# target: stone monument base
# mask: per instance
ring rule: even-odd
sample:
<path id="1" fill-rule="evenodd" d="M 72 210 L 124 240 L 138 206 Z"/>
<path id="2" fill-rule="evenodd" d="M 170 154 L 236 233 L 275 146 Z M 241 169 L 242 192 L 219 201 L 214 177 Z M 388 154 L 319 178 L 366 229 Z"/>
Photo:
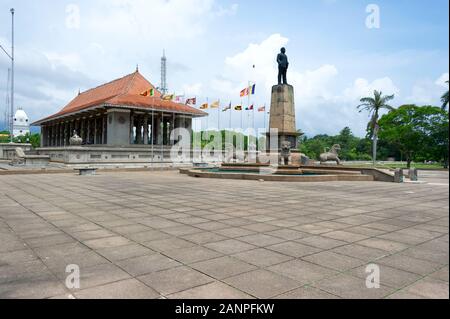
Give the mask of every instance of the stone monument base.
<path id="1" fill-rule="evenodd" d="M 280 151 L 282 143 L 286 141 L 291 144 L 291 149 L 298 149 L 298 144 L 297 142 L 298 138 L 302 133 L 297 132 L 296 125 L 295 113 L 294 90 L 293 86 L 289 85 L 276 85 L 272 87 L 270 119 L 269 127 L 278 131 L 277 140 L 277 147 L 272 146 L 274 136 L 271 136 L 271 132 L 267 133 L 267 149 L 273 151 Z"/>

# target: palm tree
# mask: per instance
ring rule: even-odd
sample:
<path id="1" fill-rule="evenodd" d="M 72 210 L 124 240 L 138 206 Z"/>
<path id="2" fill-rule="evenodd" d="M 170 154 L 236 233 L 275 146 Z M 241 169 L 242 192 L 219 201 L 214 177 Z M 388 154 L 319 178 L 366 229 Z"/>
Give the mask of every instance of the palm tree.
<path id="1" fill-rule="evenodd" d="M 443 109 L 441 110 L 446 110 L 444 109 L 448 106 L 449 102 L 449 92 L 447 89 L 447 91 L 441 98 L 442 103 L 443 103 L 441 108 Z M 449 81 L 446 81 L 447 84 L 449 84 Z"/>
<path id="2" fill-rule="evenodd" d="M 374 93 L 374 97 L 365 97 L 359 100 L 362 104 L 358 105 L 359 112 L 368 111 L 370 115 L 371 119 L 368 128 L 372 130 L 373 146 L 373 164 L 376 165 L 377 147 L 377 142 L 379 126 L 378 125 L 379 114 L 380 110 L 384 109 L 393 110 L 394 108 L 386 103 L 394 99 L 394 95 L 383 96 L 382 92 L 375 90 Z"/>

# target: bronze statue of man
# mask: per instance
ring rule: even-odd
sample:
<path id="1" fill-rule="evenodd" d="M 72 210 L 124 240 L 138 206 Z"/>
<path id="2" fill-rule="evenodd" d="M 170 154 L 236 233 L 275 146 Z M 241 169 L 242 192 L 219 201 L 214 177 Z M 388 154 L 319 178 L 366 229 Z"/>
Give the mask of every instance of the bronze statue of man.
<path id="1" fill-rule="evenodd" d="M 282 83 L 287 85 L 287 72 L 289 65 L 288 58 L 286 54 L 286 50 L 283 46 L 283 48 L 281 48 L 281 53 L 278 54 L 277 59 L 278 67 L 279 71 L 278 76 L 278 85 L 281 85 Z"/>

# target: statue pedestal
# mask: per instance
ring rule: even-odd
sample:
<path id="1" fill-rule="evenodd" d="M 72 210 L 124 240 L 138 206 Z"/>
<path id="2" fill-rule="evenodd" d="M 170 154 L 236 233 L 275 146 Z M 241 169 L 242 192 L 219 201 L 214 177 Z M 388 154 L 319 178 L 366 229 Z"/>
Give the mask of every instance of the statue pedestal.
<path id="1" fill-rule="evenodd" d="M 290 85 L 276 85 L 272 87 L 271 104 L 269 128 L 278 130 L 278 147 L 274 149 L 276 147 L 271 146 L 271 136 L 269 131 L 267 134 L 267 150 L 272 151 L 280 151 L 282 143 L 286 141 L 290 142 L 292 150 L 298 148 L 297 138 L 303 134 L 297 132 L 296 125 L 294 94 L 294 88 Z"/>

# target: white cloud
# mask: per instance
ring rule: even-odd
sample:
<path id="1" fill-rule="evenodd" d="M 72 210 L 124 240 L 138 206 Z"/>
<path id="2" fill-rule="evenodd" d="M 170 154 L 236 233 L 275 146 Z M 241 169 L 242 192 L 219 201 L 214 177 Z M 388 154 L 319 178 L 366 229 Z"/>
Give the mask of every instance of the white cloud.
<path id="1" fill-rule="evenodd" d="M 87 30 L 95 30 L 96 33 L 109 34 L 115 39 L 123 36 L 133 41 L 140 40 L 144 45 L 146 41 L 168 40 L 183 39 L 189 39 L 203 33 L 205 28 L 206 22 L 205 16 L 209 15 L 214 10 L 214 0 L 192 0 L 188 1 L 182 0 L 154 0 L 150 1 L 146 0 L 98 0 L 93 10 L 83 15 L 83 20 L 82 29 L 86 23 Z"/>
<path id="2" fill-rule="evenodd" d="M 290 76 L 292 79 L 292 83 L 296 89 L 296 97 L 302 100 L 327 99 L 333 99 L 333 95 L 330 89 L 330 85 L 332 80 L 338 75 L 338 69 L 333 65 L 329 65 L 327 64 L 322 66 L 315 70 L 308 70 L 303 73 L 292 71 Z"/>
<path id="3" fill-rule="evenodd" d="M 445 88 L 448 88 L 448 83 L 445 83 L 449 81 L 449 73 L 447 72 L 445 73 L 443 73 L 435 82 L 436 85 L 441 86 Z"/>
<path id="4" fill-rule="evenodd" d="M 24 108 L 31 120 L 34 121 L 54 113 L 69 102 L 74 97 L 79 88 L 88 88 L 94 84 L 94 81 L 77 70 L 81 63 L 80 57 L 76 54 L 48 52 L 44 53 L 32 47 L 28 47 L 20 45 L 16 47 L 15 97 L 15 106 Z M 10 67 L 9 61 L 0 58 L 0 69 L 5 70 Z M 4 97 L 6 93 L 4 89 L 3 81 L 1 81 L 0 92 L 0 97 Z M 8 40 L 0 37 L 0 43 L 8 45 Z"/>
<path id="5" fill-rule="evenodd" d="M 214 12 L 214 15 L 219 17 L 226 16 L 231 16 L 236 14 L 238 10 L 239 6 L 239 5 L 235 3 L 230 6 L 231 7 L 225 8 L 221 6 L 218 7 L 217 11 Z"/>
<path id="6" fill-rule="evenodd" d="M 446 82 L 449 78 L 449 72 L 442 74 L 439 78 L 435 80 L 427 79 L 422 79 L 416 82 L 412 88 L 411 94 L 405 100 L 406 103 L 421 105 L 436 105 L 440 107 L 441 103 L 440 99 L 445 89 L 448 89 L 448 85 Z"/>
<path id="7" fill-rule="evenodd" d="M 273 34 L 258 44 L 251 43 L 245 50 L 231 57 L 227 57 L 225 61 L 225 76 L 229 78 L 235 79 L 235 89 L 239 92 L 247 83 L 249 81 L 257 83 L 263 86 L 268 91 L 274 83 L 276 78 L 276 53 L 279 52 L 280 48 L 288 43 L 288 38 L 283 37 L 279 34 Z"/>
<path id="8" fill-rule="evenodd" d="M 374 90 L 381 91 L 385 95 L 390 95 L 395 94 L 398 98 L 400 91 L 389 77 L 385 77 L 369 82 L 367 79 L 361 78 L 356 79 L 352 86 L 344 90 L 343 95 L 343 99 L 351 101 L 359 101 L 362 97 L 371 96 L 373 95 Z"/>
<path id="9" fill-rule="evenodd" d="M 197 96 L 202 95 L 202 90 L 203 84 L 201 83 L 196 83 L 194 84 L 185 84 L 182 86 L 182 90 L 185 95 L 188 96 Z"/>
<path id="10" fill-rule="evenodd" d="M 362 78 L 356 79 L 351 86 L 341 91 L 335 88 L 339 77 L 339 72 L 336 66 L 331 64 L 324 64 L 314 69 L 303 71 L 291 67 L 288 73 L 288 82 L 294 86 L 297 118 L 297 126 L 309 135 L 319 134 L 326 132 L 330 134 L 337 133 L 346 126 L 351 126 L 355 133 L 361 136 L 365 134 L 365 129 L 368 121 L 367 115 L 358 113 L 356 109 L 360 98 L 372 94 L 375 89 L 380 90 L 385 94 L 399 94 L 400 91 L 389 77 L 376 79 L 371 82 Z M 225 59 L 224 71 L 212 81 L 211 88 L 224 95 L 235 96 L 246 85 L 249 80 L 257 84 L 257 95 L 255 99 L 257 103 L 265 103 L 270 104 L 270 96 L 271 88 L 276 82 L 277 70 L 276 55 L 281 47 L 287 46 L 287 53 L 289 57 L 288 39 L 279 34 L 274 34 L 259 43 L 251 43 L 245 50 Z M 258 127 L 264 125 L 259 118 Z"/>
<path id="11" fill-rule="evenodd" d="M 62 65 L 69 68 L 74 71 L 79 70 L 83 65 L 82 60 L 79 54 L 75 53 L 67 53 L 47 52 L 42 53 L 45 55 L 50 62 L 52 64 L 53 68 L 57 65 Z"/>
<path id="12" fill-rule="evenodd" d="M 70 4 L 66 6 L 66 15 L 67 13 L 66 20 L 66 28 L 71 29 L 79 29 L 80 27 L 80 9 L 78 5 L 74 4 Z"/>

